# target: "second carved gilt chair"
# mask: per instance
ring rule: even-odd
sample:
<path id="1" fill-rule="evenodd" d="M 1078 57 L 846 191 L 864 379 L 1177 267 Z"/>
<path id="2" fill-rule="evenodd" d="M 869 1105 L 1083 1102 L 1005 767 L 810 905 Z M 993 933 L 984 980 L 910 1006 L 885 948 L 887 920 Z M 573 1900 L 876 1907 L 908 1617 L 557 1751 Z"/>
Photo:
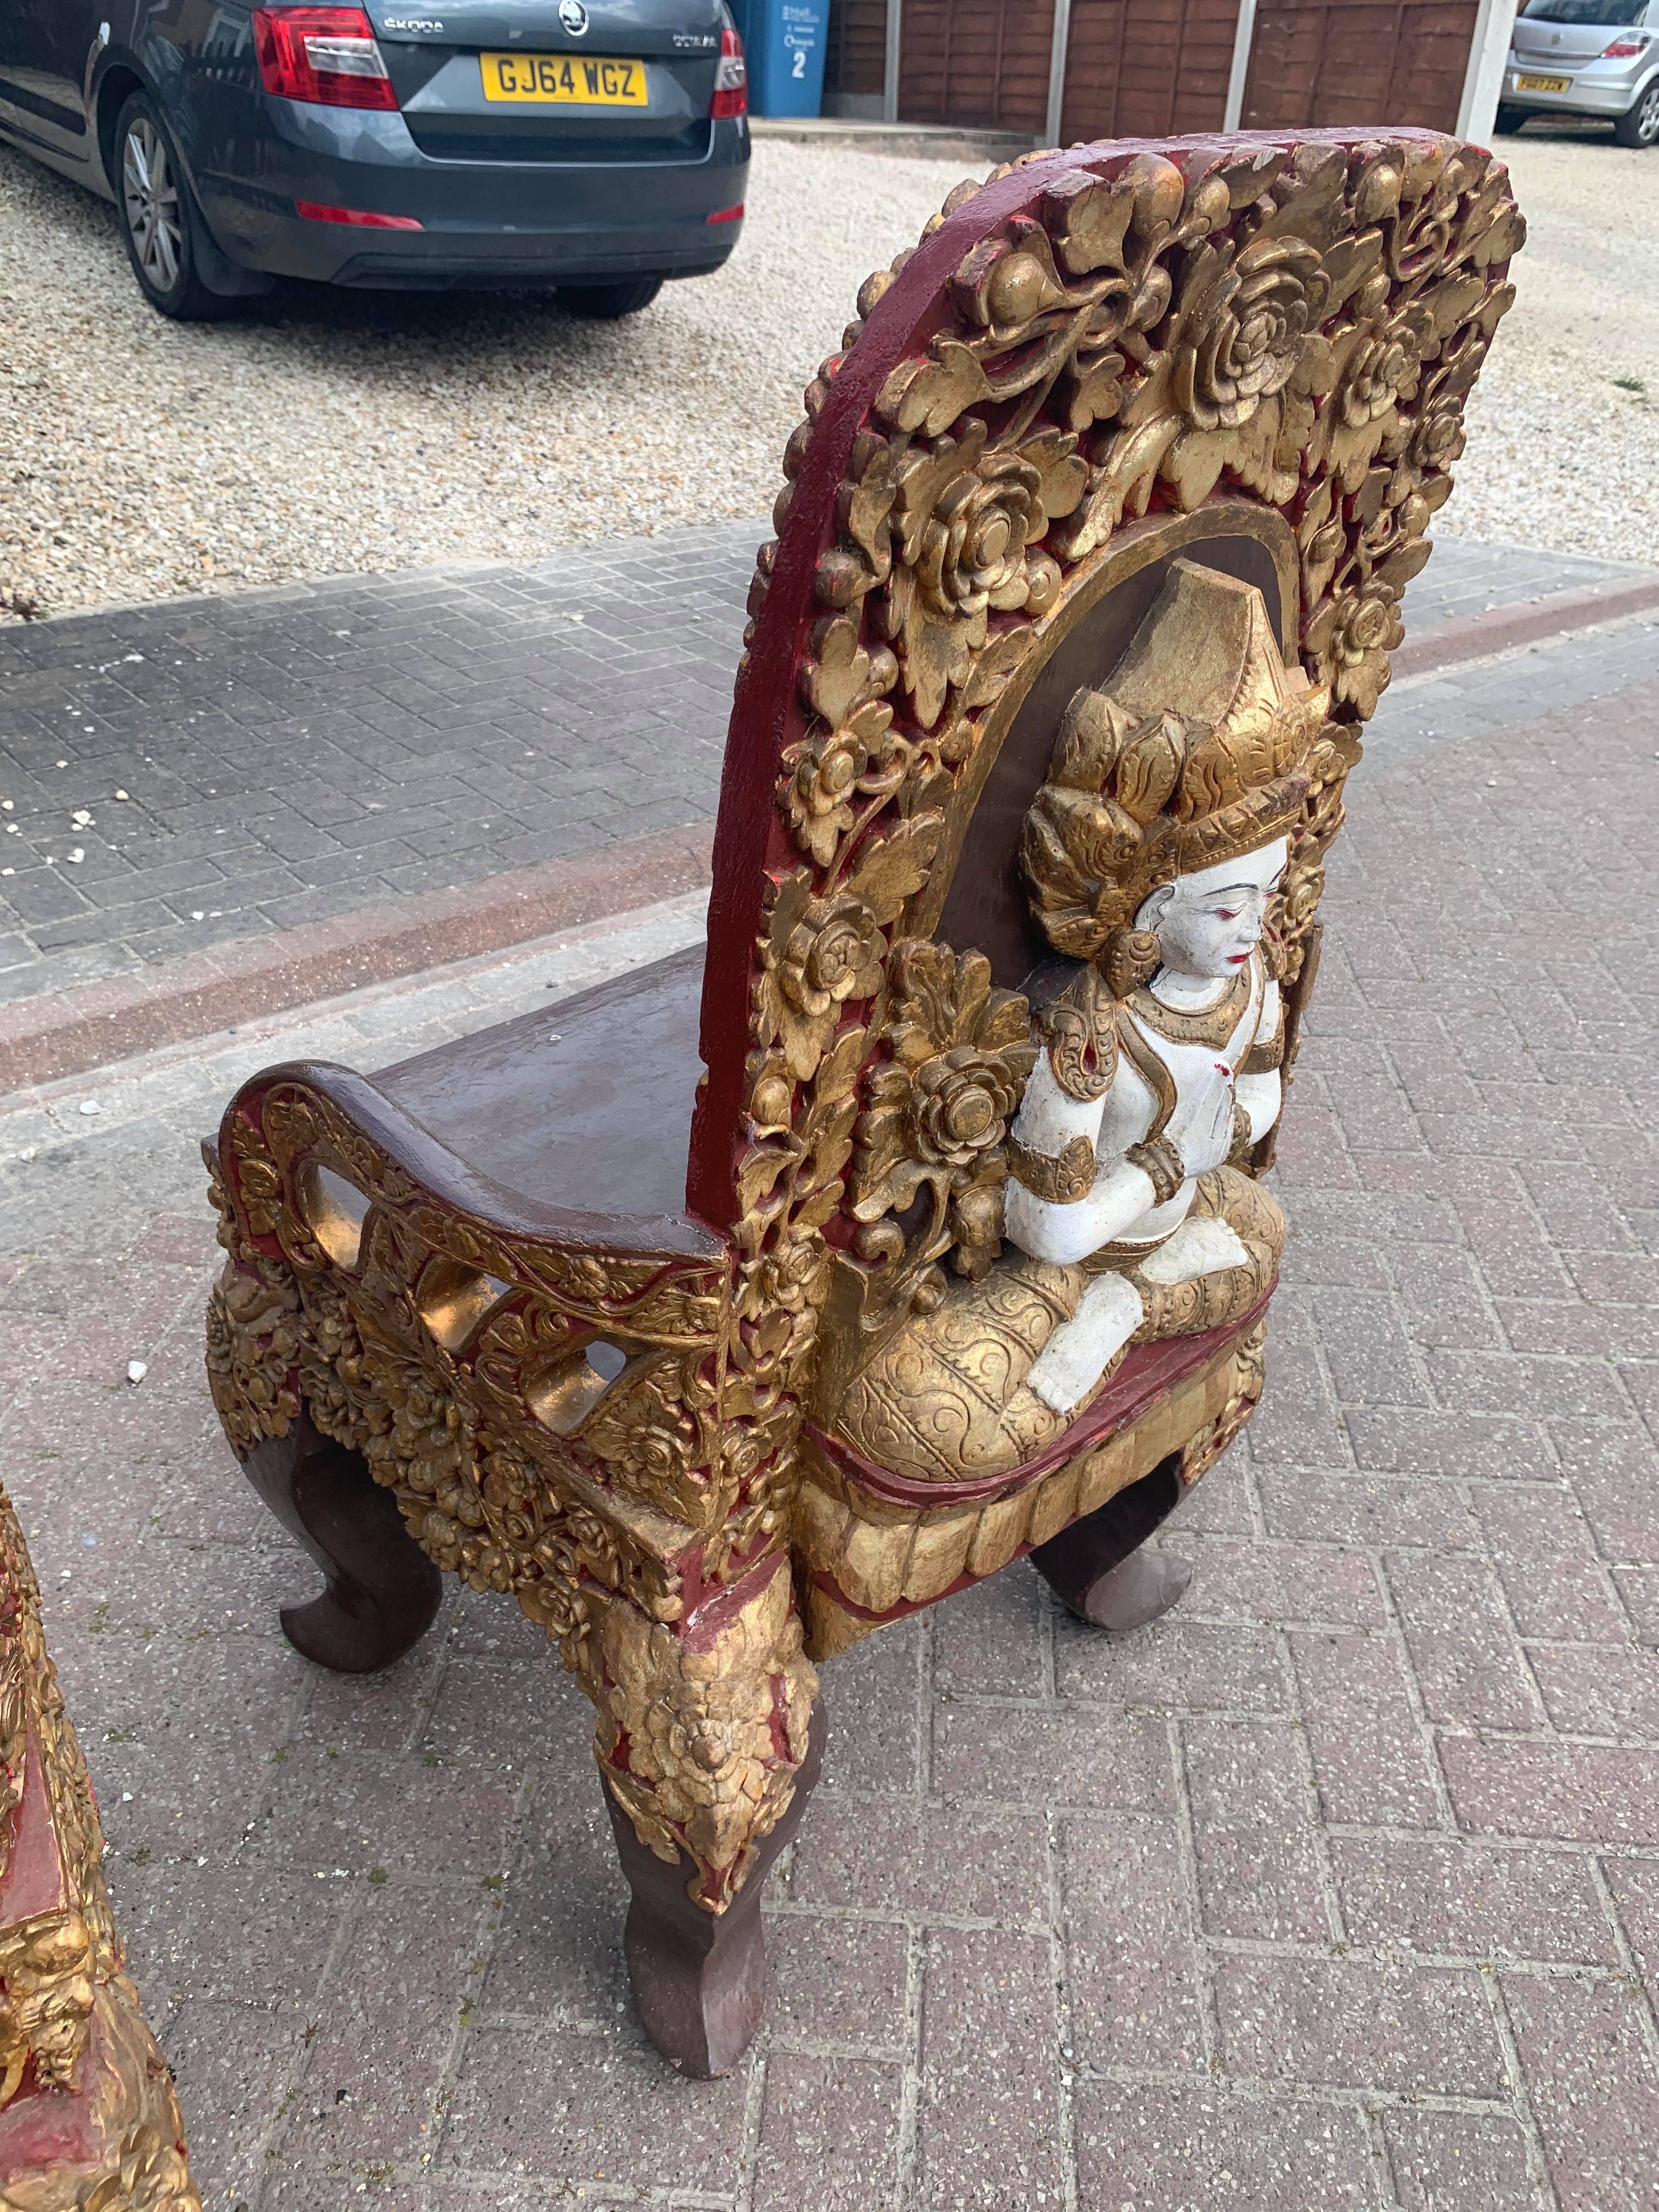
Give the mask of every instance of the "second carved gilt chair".
<path id="1" fill-rule="evenodd" d="M 332 1066 L 276 1066 L 240 1090 L 209 1154 L 228 1261 L 209 1316 L 209 1370 L 224 1428 L 258 1490 L 327 1572 L 324 1595 L 283 1615 L 299 1650 L 340 1669 L 386 1664 L 430 1624 L 442 1569 L 517 1598 L 593 1698 L 600 1771 L 632 1899 L 625 1944 L 643 2024 L 672 2063 L 703 2075 L 734 2064 L 761 2015 L 761 1885 L 806 1804 L 824 1741 L 817 1667 L 869 1633 L 1026 1558 L 1085 1619 L 1121 1630 L 1174 1601 L 1179 1574 L 1136 1547 L 1238 1432 L 1256 1402 L 1283 1228 L 1266 1169 L 1316 968 L 1323 858 L 1461 444 L 1463 406 L 1511 291 L 1505 270 L 1523 235 L 1503 167 L 1484 151 L 1426 133 L 1316 133 L 1080 148 L 1030 158 L 952 196 L 917 248 L 870 280 L 786 450 L 775 541 L 761 550 L 725 766 L 707 945 L 368 1079 Z"/>
<path id="2" fill-rule="evenodd" d="M 106 1849 L 92 1784 L 43 1637 L 40 1588 L 12 1501 L 0 1486 L 0 2212 L 202 2212 L 202 2199 L 191 2179 L 173 2080 L 126 1973 L 102 1865 Z"/>

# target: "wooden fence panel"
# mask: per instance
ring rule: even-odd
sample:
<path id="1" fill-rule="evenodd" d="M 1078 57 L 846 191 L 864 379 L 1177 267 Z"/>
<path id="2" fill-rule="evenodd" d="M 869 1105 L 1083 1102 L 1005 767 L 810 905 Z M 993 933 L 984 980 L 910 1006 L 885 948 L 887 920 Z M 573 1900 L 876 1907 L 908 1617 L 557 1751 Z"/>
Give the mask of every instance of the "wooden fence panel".
<path id="1" fill-rule="evenodd" d="M 1478 12 L 1478 0 L 1260 0 L 1240 124 L 1246 128 L 1415 125 L 1454 131 Z M 1072 0 L 1060 142 L 1215 131 L 1223 127 L 1239 0 Z M 904 120 L 1046 135 L 1054 0 L 902 0 L 898 114 Z M 831 0 L 825 91 L 870 100 L 884 93 L 888 0 Z"/>
<path id="2" fill-rule="evenodd" d="M 1455 131 L 1478 17 L 1476 0 L 1433 0 L 1407 10 L 1410 27 L 1397 52 L 1389 120 L 1395 122 L 1414 121 L 1419 115 L 1433 118 L 1432 127 Z"/>
<path id="3" fill-rule="evenodd" d="M 1454 131 L 1478 13 L 1477 0 L 1261 0 L 1241 119 L 1244 128 L 1262 129 L 1322 125 L 1415 125 Z"/>
<path id="4" fill-rule="evenodd" d="M 1237 20 L 1237 0 L 1073 0 L 1060 142 L 1218 130 L 1223 125 Z"/>
<path id="5" fill-rule="evenodd" d="M 830 0 L 826 45 L 824 94 L 879 97 L 884 91 L 887 0 Z"/>
<path id="6" fill-rule="evenodd" d="M 1029 133 L 1041 138 L 1046 132 L 1054 0 L 902 0 L 898 112 L 902 119 Z"/>

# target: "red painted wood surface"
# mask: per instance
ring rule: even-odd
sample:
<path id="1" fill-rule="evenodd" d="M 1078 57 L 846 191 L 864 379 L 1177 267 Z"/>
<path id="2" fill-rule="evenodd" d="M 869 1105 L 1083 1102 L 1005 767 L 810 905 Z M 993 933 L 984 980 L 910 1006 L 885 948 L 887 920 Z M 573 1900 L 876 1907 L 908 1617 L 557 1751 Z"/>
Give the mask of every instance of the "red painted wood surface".
<path id="1" fill-rule="evenodd" d="M 32 2063 L 15 2097 L 0 2115 L 0 2188 L 36 2179 L 57 2167 L 89 2160 L 97 2154 L 99 2138 L 89 2088 L 95 2079 L 95 2050 L 89 2047 L 75 2094 L 43 2087 L 35 2078 Z M 53 1824 L 49 1790 L 33 1726 L 28 1731 L 23 1793 L 12 1818 L 11 1853 L 0 1884 L 0 1926 L 10 1929 L 62 1909 L 66 1903 L 63 1865 Z"/>
<path id="2" fill-rule="evenodd" d="M 13 1928 L 35 1917 L 60 1910 L 65 1903 L 63 1865 L 52 1820 L 51 1800 L 33 1727 L 28 1729 L 23 1793 L 12 1817 L 11 1851 L 0 1887 L 0 1927 Z"/>

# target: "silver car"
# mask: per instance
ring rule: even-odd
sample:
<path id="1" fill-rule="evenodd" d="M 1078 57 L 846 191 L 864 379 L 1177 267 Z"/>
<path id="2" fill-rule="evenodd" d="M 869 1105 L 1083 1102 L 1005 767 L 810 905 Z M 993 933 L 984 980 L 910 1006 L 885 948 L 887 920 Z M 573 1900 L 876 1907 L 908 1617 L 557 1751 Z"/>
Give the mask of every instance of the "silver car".
<path id="1" fill-rule="evenodd" d="M 1562 114 L 1611 120 L 1613 137 L 1625 147 L 1646 148 L 1659 140 L 1659 0 L 1523 0 L 1514 26 L 1497 117 L 1498 131 L 1516 131 L 1532 115 Z"/>

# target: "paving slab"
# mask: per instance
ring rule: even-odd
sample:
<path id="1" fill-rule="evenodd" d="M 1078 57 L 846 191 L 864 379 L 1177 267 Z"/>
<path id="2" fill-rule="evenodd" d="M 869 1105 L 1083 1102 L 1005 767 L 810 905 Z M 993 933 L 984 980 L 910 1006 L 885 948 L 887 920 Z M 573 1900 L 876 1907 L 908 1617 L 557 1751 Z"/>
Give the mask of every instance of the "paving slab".
<path id="1" fill-rule="evenodd" d="M 167 602 L 7 629 L 0 635 L 0 801 L 7 801 L 0 878 L 0 1000 L 153 968 L 191 954 L 706 819 L 712 811 L 755 551 L 766 527 L 756 521 L 568 550 L 530 568 L 480 564 Z"/>
<path id="2" fill-rule="evenodd" d="M 744 2069 L 712 2088 L 671 2077 L 641 2039 L 620 1963 L 623 1888 L 608 1852 L 583 1701 L 507 1601 L 452 1590 L 429 1638 L 384 1678 L 329 1678 L 288 1651 L 274 1609 L 313 1589 L 311 1569 L 253 1503 L 215 1427 L 200 1368 L 199 1310 L 216 1256 L 194 1142 L 242 1074 L 295 1054 L 374 1064 L 516 1012 L 696 937 L 698 896 L 0 1100 L 0 1305 L 8 1333 L 6 1471 L 47 1593 L 47 1627 L 110 1825 L 109 1870 L 142 1988 L 173 2065 L 211 2212 L 518 2212 L 586 2205 L 1189 2212 L 1334 2205 L 1443 2212 L 1651 2212 L 1659 2091 L 1659 1191 L 1654 1049 L 1659 1019 L 1659 624 L 1639 623 L 1395 685 L 1373 726 L 1327 895 L 1328 946 L 1277 1172 L 1291 1227 L 1261 1414 L 1164 1540 L 1198 1562 L 1193 1589 L 1168 1622 L 1108 1645 L 1063 1615 L 1025 1565 L 863 1645 L 825 1670 L 832 1734 L 825 1778 L 769 1899 L 781 1990 Z"/>
<path id="3" fill-rule="evenodd" d="M 755 550 L 770 526 L 759 520 L 567 550 L 531 566 L 477 564 L 173 601 L 0 629 L 0 1006 L 102 979 L 151 979 L 156 967 L 618 846 L 712 818 Z M 1413 649 L 1488 609 L 1615 592 L 1656 575 L 1626 565 L 1443 538 L 1407 601 Z M 457 924 L 428 957 L 483 949 Z M 338 985 L 319 975 L 313 997 Z"/>

